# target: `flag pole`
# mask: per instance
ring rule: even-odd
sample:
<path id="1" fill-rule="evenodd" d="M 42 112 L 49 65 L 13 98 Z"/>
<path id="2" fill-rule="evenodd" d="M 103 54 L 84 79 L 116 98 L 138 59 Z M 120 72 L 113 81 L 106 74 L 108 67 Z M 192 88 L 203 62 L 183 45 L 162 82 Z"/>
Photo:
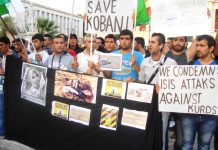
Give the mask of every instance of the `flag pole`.
<path id="1" fill-rule="evenodd" d="M 72 11 L 70 17 L 70 24 L 68 32 L 69 32 L 68 35 L 68 40 L 67 47 L 70 48 L 70 37 L 72 25 L 72 21 L 74 12 L 75 4 L 75 0 L 73 0 L 72 5 Z"/>
<path id="2" fill-rule="evenodd" d="M 12 37 L 14 41 L 15 39 L 15 38 L 13 34 L 12 33 L 4 20 L 0 14 L 0 18 L 7 30 L 10 34 Z"/>
<path id="3" fill-rule="evenodd" d="M 90 51 L 91 49 L 90 54 L 91 59 L 93 55 L 93 30 L 94 32 L 93 28 L 93 24 L 94 10 L 95 4 L 95 0 L 93 0 L 93 5 L 92 16 L 92 20 L 91 33 L 91 44 Z"/>
<path id="4" fill-rule="evenodd" d="M 134 22 L 133 35 L 132 49 L 132 52 L 131 52 L 133 56 L 134 52 L 134 48 L 135 40 L 135 36 L 134 32 L 136 31 L 136 23 L 137 19 L 136 21 L 137 17 L 137 12 L 138 4 L 138 0 L 134 0 L 136 1 L 136 6 L 134 20 L 135 18 Z"/>

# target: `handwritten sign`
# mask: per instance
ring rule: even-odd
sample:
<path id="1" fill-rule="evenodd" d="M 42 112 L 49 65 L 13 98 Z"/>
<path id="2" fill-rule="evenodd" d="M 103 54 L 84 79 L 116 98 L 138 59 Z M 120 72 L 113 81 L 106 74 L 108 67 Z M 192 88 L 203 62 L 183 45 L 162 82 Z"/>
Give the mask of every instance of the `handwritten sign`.
<path id="1" fill-rule="evenodd" d="M 204 0 L 162 0 L 154 1 L 156 0 L 152 1 L 151 2 L 151 31 L 152 33 L 156 32 L 160 32 L 164 34 L 168 37 L 187 36 L 206 34 L 210 33 L 210 23 L 209 18 L 207 14 L 207 9 L 208 1 Z"/>
<path id="2" fill-rule="evenodd" d="M 88 33 L 96 33 L 101 32 L 113 34 L 119 34 L 121 30 L 126 29 L 132 30 L 133 28 L 133 22 L 132 17 L 134 10 L 134 0 L 128 0 L 128 2 L 125 0 L 87 0 L 86 5 L 86 13 L 85 28 L 85 32 Z"/>
<path id="3" fill-rule="evenodd" d="M 199 114 L 218 115 L 218 102 L 217 98 L 218 84 L 218 66 L 216 65 L 199 66 L 191 65 L 187 66 L 186 65 L 182 66 L 161 66 L 159 72 L 160 77 L 159 80 L 160 87 L 159 100 L 159 111 L 172 112 L 186 113 Z"/>

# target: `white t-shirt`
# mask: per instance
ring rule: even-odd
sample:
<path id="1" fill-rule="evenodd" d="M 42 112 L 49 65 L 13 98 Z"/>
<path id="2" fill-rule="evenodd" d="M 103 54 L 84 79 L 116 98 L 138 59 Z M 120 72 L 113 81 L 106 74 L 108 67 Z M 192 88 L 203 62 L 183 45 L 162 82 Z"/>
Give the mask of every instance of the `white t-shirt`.
<path id="1" fill-rule="evenodd" d="M 95 63 L 96 64 L 98 63 L 99 57 L 99 56 L 101 52 L 94 50 L 92 56 L 92 57 L 85 52 L 87 51 L 82 52 L 77 55 L 77 61 L 79 65 L 77 69 L 77 72 L 82 73 L 86 73 L 86 72 L 88 68 L 88 60 L 89 60 Z M 97 77 L 98 73 L 97 72 L 93 70 L 93 74 L 91 75 L 96 75 Z"/>
<path id="2" fill-rule="evenodd" d="M 164 63 L 165 55 L 164 57 L 163 53 L 159 61 L 154 61 L 151 56 L 144 59 L 141 64 L 139 74 L 138 72 L 139 78 L 139 80 L 143 82 L 148 82 L 151 77 L 158 67 L 159 67 L 161 63 L 165 66 L 177 65 L 176 61 L 168 57 L 167 58 Z M 151 84 L 157 84 L 159 79 L 159 74 L 156 74 L 156 75 L 151 82 Z"/>
<path id="3" fill-rule="evenodd" d="M 28 59 L 34 64 L 40 64 L 35 60 L 35 56 L 37 52 L 35 51 L 33 52 L 32 53 L 28 55 Z M 49 57 L 48 53 L 45 51 L 43 50 L 38 53 L 41 55 L 42 59 L 42 64 L 44 64 L 45 60 Z"/>

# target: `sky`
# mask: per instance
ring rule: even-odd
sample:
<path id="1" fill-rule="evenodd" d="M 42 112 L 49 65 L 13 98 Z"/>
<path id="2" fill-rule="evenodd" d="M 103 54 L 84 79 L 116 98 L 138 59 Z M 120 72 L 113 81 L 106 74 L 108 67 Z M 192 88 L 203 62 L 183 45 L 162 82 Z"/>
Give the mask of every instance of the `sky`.
<path id="1" fill-rule="evenodd" d="M 30 1 L 44 5 L 50 7 L 58 9 L 64 11 L 71 13 L 72 13 L 73 4 L 73 0 L 29 0 Z M 74 0 L 75 1 L 74 14 L 83 14 L 85 13 L 86 1 L 87 0 Z"/>

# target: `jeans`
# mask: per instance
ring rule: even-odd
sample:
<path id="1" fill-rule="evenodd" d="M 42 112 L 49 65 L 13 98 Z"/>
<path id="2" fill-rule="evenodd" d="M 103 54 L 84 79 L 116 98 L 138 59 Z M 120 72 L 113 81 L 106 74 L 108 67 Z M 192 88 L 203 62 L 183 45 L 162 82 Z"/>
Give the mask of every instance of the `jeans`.
<path id="1" fill-rule="evenodd" d="M 175 120 L 175 125 L 176 129 L 175 133 L 176 131 L 176 138 L 174 144 L 174 150 L 181 150 L 182 142 L 182 129 L 181 125 L 182 127 L 181 123 L 181 119 L 183 115 L 184 114 L 174 113 L 172 114 Z"/>
<path id="2" fill-rule="evenodd" d="M 4 94 L 3 90 L 4 76 L 0 76 L 0 136 L 4 136 L 5 132 L 4 123 Z"/>
<path id="3" fill-rule="evenodd" d="M 183 135 L 182 142 L 182 150 L 192 150 L 195 139 L 196 133 L 198 133 L 198 150 L 209 150 L 210 148 L 210 143 L 213 135 L 215 131 L 216 125 L 216 116 L 202 115 L 186 115 L 188 116 L 183 116 L 181 121 L 182 125 L 182 131 Z"/>
<path id="4" fill-rule="evenodd" d="M 162 136 L 163 144 L 163 148 L 161 149 L 165 150 L 168 143 L 167 141 L 169 141 L 165 139 L 169 137 L 167 135 L 168 125 L 170 113 L 168 112 L 162 112 L 162 117 L 163 129 Z"/>

